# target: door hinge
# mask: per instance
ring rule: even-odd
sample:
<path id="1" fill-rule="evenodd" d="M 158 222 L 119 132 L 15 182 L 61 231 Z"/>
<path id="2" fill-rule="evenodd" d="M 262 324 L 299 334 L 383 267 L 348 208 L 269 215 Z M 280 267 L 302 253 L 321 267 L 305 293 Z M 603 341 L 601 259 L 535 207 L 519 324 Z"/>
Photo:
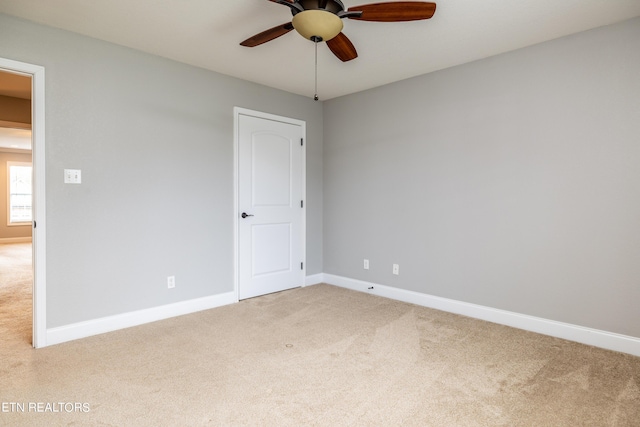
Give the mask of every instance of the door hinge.
<path id="1" fill-rule="evenodd" d="M 301 208 L 305 207 L 303 205 L 303 200 L 301 200 Z"/>
<path id="2" fill-rule="evenodd" d="M 36 228 L 36 221 L 33 221 L 33 228 Z"/>
<path id="3" fill-rule="evenodd" d="M 301 262 L 301 270 L 303 270 L 303 262 Z"/>
<path id="4" fill-rule="evenodd" d="M 303 138 L 300 139 L 301 146 L 303 146 Z"/>

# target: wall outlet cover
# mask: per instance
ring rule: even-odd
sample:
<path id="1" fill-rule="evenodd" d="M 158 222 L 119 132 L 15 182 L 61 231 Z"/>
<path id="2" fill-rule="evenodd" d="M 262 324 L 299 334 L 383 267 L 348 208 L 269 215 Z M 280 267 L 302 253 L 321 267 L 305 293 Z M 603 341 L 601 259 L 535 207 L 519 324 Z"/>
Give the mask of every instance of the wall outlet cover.
<path id="1" fill-rule="evenodd" d="M 81 182 L 81 170 L 73 169 L 65 169 L 64 172 L 64 183 L 73 184 L 80 184 Z"/>

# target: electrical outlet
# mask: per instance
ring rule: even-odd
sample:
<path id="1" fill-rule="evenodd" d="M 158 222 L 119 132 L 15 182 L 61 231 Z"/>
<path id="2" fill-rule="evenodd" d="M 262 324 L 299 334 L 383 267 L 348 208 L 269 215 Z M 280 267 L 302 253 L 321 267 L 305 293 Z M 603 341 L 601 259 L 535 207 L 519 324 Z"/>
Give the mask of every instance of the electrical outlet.
<path id="1" fill-rule="evenodd" d="M 369 270 L 369 261 L 368 259 L 364 259 L 364 261 L 363 266 L 365 270 Z"/>
<path id="2" fill-rule="evenodd" d="M 168 276 L 167 279 L 167 285 L 169 289 L 175 288 L 175 276 Z"/>
<path id="3" fill-rule="evenodd" d="M 399 265 L 397 264 L 393 264 L 393 266 L 392 271 L 393 275 L 399 275 Z"/>

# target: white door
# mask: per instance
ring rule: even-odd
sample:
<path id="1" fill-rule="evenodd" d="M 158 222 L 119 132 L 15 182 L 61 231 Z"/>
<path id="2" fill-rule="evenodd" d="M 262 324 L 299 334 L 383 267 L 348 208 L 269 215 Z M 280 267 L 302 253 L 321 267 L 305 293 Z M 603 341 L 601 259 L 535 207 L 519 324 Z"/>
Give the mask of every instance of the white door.
<path id="1" fill-rule="evenodd" d="M 238 299 L 244 299 L 301 286 L 304 281 L 304 169 L 303 165 L 304 153 L 304 123 L 295 120 L 268 116 L 258 117 L 241 112 L 237 114 L 238 138 L 238 279 Z"/>

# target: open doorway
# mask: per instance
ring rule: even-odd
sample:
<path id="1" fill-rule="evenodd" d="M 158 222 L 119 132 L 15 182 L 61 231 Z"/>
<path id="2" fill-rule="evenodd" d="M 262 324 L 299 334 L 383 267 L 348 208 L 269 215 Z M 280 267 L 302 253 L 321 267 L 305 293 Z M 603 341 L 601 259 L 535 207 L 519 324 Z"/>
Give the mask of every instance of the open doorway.
<path id="1" fill-rule="evenodd" d="M 46 300 L 46 207 L 45 174 L 45 69 L 41 66 L 12 60 L 5 58 L 0 58 L 0 71 L 12 75 L 26 76 L 30 78 L 31 84 L 31 108 L 32 184 L 33 188 L 32 195 L 32 272 L 33 276 L 32 325 L 32 343 L 34 347 L 43 347 L 47 345 Z"/>
<path id="2" fill-rule="evenodd" d="M 34 277 L 32 232 L 33 216 L 33 172 L 32 127 L 32 76 L 0 70 L 0 335 L 6 340 L 32 344 L 33 317 L 33 281 Z"/>

